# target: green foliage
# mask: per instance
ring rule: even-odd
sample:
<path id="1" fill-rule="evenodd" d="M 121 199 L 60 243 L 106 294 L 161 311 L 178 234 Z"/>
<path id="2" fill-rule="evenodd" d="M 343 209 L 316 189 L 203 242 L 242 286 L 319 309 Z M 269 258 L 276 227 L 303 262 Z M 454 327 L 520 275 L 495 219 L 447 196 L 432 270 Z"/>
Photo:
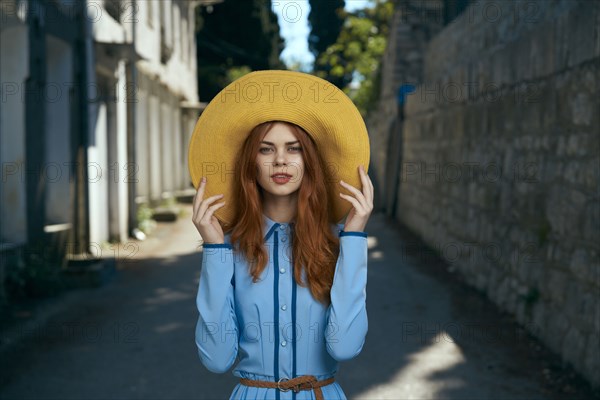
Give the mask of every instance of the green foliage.
<path id="1" fill-rule="evenodd" d="M 291 71 L 303 72 L 310 73 L 311 71 L 306 69 L 306 67 L 301 62 L 297 61 L 294 61 L 290 64 L 288 64 L 287 69 Z"/>
<path id="2" fill-rule="evenodd" d="M 197 7 L 197 18 L 198 74 L 200 99 L 207 101 L 211 100 L 228 82 L 231 69 L 238 69 L 245 66 L 251 70 L 274 69 L 285 69 L 284 64 L 280 61 L 279 56 L 284 47 L 284 42 L 279 33 L 278 17 L 272 12 L 270 0 L 228 0 L 221 3 L 212 5 L 210 9 L 206 7 Z"/>
<path id="3" fill-rule="evenodd" d="M 152 209 L 145 203 L 138 205 L 136 219 L 138 228 L 147 235 L 151 233 L 156 227 L 156 221 L 152 220 L 153 213 Z"/>
<path id="4" fill-rule="evenodd" d="M 337 85 L 353 100 L 364 117 L 378 100 L 381 76 L 379 71 L 382 58 L 386 48 L 390 21 L 393 14 L 393 5 L 391 1 L 381 0 L 376 0 L 372 7 L 350 13 L 344 11 L 345 21 L 336 42 L 328 47 L 326 51 L 315 61 L 315 74 Z M 354 78 L 358 83 L 358 88 L 351 87 L 351 83 Z"/>
<path id="5" fill-rule="evenodd" d="M 342 28 L 346 16 L 344 10 L 345 0 L 330 0 L 326 1 L 318 0 L 310 0 L 311 7 L 308 19 L 311 29 L 308 39 L 309 48 L 317 60 L 326 52 L 327 48 L 336 42 Z M 328 64 L 315 64 L 313 68 L 313 73 L 320 73 L 329 76 L 330 82 L 337 86 L 343 83 L 329 73 L 331 66 Z"/>
<path id="6" fill-rule="evenodd" d="M 310 11 L 308 17 L 308 21 L 310 25 L 311 29 L 308 40 L 310 50 L 316 58 L 328 48 L 331 44 L 335 43 L 344 22 L 344 12 L 345 0 L 310 0 Z"/>
<path id="7" fill-rule="evenodd" d="M 249 66 L 243 65 L 245 66 L 234 67 L 230 68 L 227 72 L 226 77 L 227 83 L 230 83 L 243 76 L 251 72 L 252 72 Z"/>
<path id="8" fill-rule="evenodd" d="M 159 202 L 159 206 L 162 207 L 174 207 L 177 205 L 177 201 L 175 197 L 174 196 L 171 196 L 164 198 Z"/>

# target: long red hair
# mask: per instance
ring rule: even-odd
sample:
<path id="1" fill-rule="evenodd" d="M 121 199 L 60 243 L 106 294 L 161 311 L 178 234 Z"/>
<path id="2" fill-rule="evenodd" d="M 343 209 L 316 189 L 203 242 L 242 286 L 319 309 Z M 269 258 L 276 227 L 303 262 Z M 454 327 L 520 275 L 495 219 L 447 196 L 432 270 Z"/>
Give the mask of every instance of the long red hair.
<path id="1" fill-rule="evenodd" d="M 325 172 L 325 166 L 310 135 L 299 126 L 285 121 L 269 121 L 256 126 L 248 136 L 238 154 L 234 177 L 234 194 L 238 205 L 233 225 L 223 227 L 225 232 L 231 232 L 230 240 L 235 250 L 249 261 L 250 273 L 256 283 L 268 262 L 268 252 L 264 245 L 263 226 L 262 188 L 258 184 L 258 167 L 256 163 L 256 156 L 259 150 L 260 142 L 276 122 L 284 123 L 292 128 L 303 150 L 304 169 L 298 195 L 298 207 L 294 224 L 292 244 L 292 256 L 294 272 L 294 278 L 298 284 L 304 287 L 308 286 L 313 297 L 324 304 L 330 304 L 330 292 L 339 251 L 339 239 L 331 229 L 331 214 L 330 206 L 332 202 L 326 187 L 327 178 Z M 306 272 L 307 283 L 302 281 L 302 267 Z"/>

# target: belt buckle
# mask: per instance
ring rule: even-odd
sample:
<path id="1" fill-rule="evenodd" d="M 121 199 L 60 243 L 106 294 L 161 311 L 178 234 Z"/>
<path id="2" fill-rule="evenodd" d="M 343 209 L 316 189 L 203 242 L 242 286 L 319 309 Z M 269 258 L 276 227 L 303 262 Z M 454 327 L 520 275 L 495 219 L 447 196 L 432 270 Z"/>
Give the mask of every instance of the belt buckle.
<path id="1" fill-rule="evenodd" d="M 280 378 L 277 383 L 277 387 L 280 391 L 285 392 L 289 391 L 290 389 L 291 388 L 287 388 L 285 389 L 280 387 L 280 383 L 285 380 L 286 381 L 290 380 L 287 378 Z"/>

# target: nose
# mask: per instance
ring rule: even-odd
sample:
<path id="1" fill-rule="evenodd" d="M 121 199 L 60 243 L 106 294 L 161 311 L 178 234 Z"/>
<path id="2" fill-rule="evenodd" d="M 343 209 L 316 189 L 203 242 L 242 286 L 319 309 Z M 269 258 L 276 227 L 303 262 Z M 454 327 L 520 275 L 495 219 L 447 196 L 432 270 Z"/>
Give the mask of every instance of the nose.
<path id="1" fill-rule="evenodd" d="M 286 165 L 287 163 L 287 158 L 286 160 L 287 155 L 285 151 L 281 152 L 282 151 L 278 151 L 275 157 L 275 162 L 273 163 L 277 166 L 278 165 Z"/>

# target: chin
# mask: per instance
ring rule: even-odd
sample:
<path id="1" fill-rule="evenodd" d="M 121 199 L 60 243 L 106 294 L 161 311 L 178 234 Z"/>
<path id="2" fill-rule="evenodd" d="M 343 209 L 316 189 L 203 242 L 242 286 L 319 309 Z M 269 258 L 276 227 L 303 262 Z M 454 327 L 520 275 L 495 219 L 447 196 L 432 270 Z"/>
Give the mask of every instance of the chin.
<path id="1" fill-rule="evenodd" d="M 297 193 L 297 189 L 295 190 L 278 190 L 270 191 L 271 194 L 275 196 L 290 196 L 296 193 Z"/>
<path id="2" fill-rule="evenodd" d="M 294 194 L 298 192 L 299 188 L 299 187 L 292 188 L 286 187 L 279 187 L 281 186 L 273 187 L 268 187 L 265 191 L 274 196 L 289 196 Z"/>

